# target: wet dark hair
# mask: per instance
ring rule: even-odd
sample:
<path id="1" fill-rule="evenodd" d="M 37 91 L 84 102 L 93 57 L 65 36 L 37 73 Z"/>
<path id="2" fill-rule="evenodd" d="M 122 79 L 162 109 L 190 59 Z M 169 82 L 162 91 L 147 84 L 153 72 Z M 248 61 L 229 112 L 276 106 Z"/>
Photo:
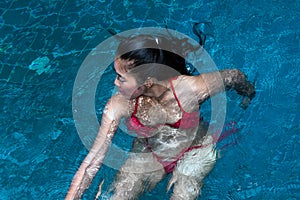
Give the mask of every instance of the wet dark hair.
<path id="1" fill-rule="evenodd" d="M 131 38 L 126 39 L 121 42 L 117 51 L 117 56 L 123 60 L 127 60 L 134 61 L 132 66 L 129 68 L 133 68 L 141 65 L 154 63 L 168 66 L 172 68 L 182 75 L 190 75 L 186 67 L 186 62 L 184 58 L 177 54 L 173 52 L 162 49 L 161 46 L 167 47 L 169 49 L 174 49 L 173 44 L 169 42 L 167 38 L 160 36 L 153 37 L 146 35 L 138 35 L 140 36 L 135 36 Z M 129 49 L 135 49 L 131 51 L 126 51 Z M 153 47 L 151 48 L 144 48 L 146 47 Z"/>
<path id="2" fill-rule="evenodd" d="M 160 80 L 171 78 L 177 75 L 190 75 L 194 72 L 187 69 L 187 63 L 185 58 L 187 54 L 191 51 L 195 51 L 202 47 L 206 38 L 200 37 L 198 33 L 197 35 L 199 39 L 199 45 L 196 47 L 189 43 L 187 38 L 181 39 L 177 38 L 170 34 L 171 35 L 141 35 L 133 36 L 126 38 L 122 38 L 117 51 L 116 57 L 128 61 L 133 61 L 130 66 L 126 66 L 128 71 L 135 71 L 134 73 L 141 84 L 148 77 L 154 77 Z M 138 66 L 144 66 L 141 70 L 132 70 Z M 177 74 L 167 70 L 168 67 L 171 68 L 177 72 Z M 169 66 L 164 68 L 163 66 Z M 177 53 L 180 52 L 180 55 Z M 183 55 L 184 57 L 180 56 Z"/>

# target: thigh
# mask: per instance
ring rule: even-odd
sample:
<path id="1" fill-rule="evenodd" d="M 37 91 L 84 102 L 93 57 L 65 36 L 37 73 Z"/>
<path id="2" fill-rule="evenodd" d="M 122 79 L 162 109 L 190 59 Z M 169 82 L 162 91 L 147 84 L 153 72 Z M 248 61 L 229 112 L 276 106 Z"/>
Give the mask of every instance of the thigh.
<path id="1" fill-rule="evenodd" d="M 207 175 L 213 168 L 216 160 L 215 145 L 211 136 L 205 136 L 203 143 L 203 147 L 195 149 L 185 153 L 181 159 L 178 162 L 175 168 L 171 179 L 169 183 L 169 188 L 174 184 L 173 194 L 171 199 L 196 199 L 201 192 L 201 188 L 203 184 L 203 180 Z"/>
<path id="2" fill-rule="evenodd" d="M 114 182 L 111 190 L 115 191 L 114 192 L 112 199 L 120 200 L 123 199 L 137 199 L 140 193 L 144 192 L 145 190 L 154 188 L 155 186 L 166 174 L 162 166 L 153 156 L 151 152 L 146 149 L 143 150 L 142 147 L 143 147 L 141 143 L 135 143 L 135 147 L 132 148 L 135 153 L 131 152 L 127 160 L 124 164 L 120 169 Z M 139 148 L 140 152 L 141 153 L 137 153 Z M 142 146 L 136 146 L 140 144 Z"/>

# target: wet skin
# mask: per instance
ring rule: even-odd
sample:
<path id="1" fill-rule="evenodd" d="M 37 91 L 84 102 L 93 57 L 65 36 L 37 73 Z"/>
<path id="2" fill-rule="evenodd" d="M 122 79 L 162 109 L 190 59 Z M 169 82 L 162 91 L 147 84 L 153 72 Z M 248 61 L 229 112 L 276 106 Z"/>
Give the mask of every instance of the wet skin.
<path id="1" fill-rule="evenodd" d="M 142 100 L 139 104 L 139 108 L 137 116 L 142 123 L 146 125 L 153 126 L 161 122 L 161 115 L 165 115 L 164 121 L 171 124 L 176 122 L 182 116 L 182 112 L 172 92 L 168 81 L 157 82 L 154 80 L 138 84 L 134 76 L 127 72 L 126 67 L 126 61 L 118 60 L 115 64 L 115 69 L 117 76 L 115 84 L 121 93 L 112 97 L 107 104 L 102 119 L 100 128 L 95 143 L 74 177 L 70 188 L 65 199 L 75 199 L 80 198 L 83 193 L 89 186 L 92 180 L 102 163 L 108 148 L 121 119 L 130 117 L 134 109 L 134 105 L 136 97 L 143 96 Z M 204 74 L 197 76 L 180 76 L 173 81 L 174 89 L 183 109 L 188 112 L 199 110 L 199 106 L 207 99 L 213 95 L 223 91 L 231 89 L 236 90 L 238 94 L 247 97 L 251 100 L 255 94 L 254 85 L 248 82 L 245 75 L 238 70 L 223 70 L 223 71 Z M 175 149 L 182 141 L 182 136 L 192 136 L 187 138 L 188 144 L 200 143 L 204 134 L 196 130 L 189 130 L 192 132 L 184 132 L 175 130 L 174 141 L 170 135 L 170 131 L 174 131 L 167 128 L 166 131 L 162 131 L 152 136 L 151 141 L 152 147 L 164 156 L 168 145 L 165 144 L 176 144 Z M 138 187 L 140 183 L 140 179 L 134 181 L 127 178 L 128 173 L 124 175 L 122 180 L 119 175 L 117 180 L 133 181 L 133 187 L 135 183 L 137 188 L 132 190 L 132 197 L 136 197 L 141 192 Z M 179 186 L 173 191 L 179 195 L 184 184 Z M 195 180 L 200 190 L 203 177 Z M 116 197 L 123 192 L 120 186 L 120 190 L 116 192 Z M 164 172 L 161 173 L 156 181 L 159 181 L 163 176 Z M 157 106 L 164 109 L 154 110 Z M 212 170 L 209 166 L 207 170 Z M 121 170 L 119 174 L 124 174 Z M 189 176 L 187 180 L 192 180 Z M 114 185 L 119 185 L 117 181 Z M 128 183 L 124 185 L 128 188 Z M 194 140 L 195 137 L 200 139 Z M 170 143 L 172 141 L 176 143 Z"/>

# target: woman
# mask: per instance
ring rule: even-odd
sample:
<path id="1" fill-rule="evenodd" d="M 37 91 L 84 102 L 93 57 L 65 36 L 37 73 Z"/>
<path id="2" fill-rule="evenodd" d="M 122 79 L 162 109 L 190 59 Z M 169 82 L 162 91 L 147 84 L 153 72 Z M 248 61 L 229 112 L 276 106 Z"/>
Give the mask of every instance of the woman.
<path id="1" fill-rule="evenodd" d="M 79 199 L 92 180 L 101 165 L 115 132 L 123 118 L 127 119 L 127 129 L 137 135 L 129 158 L 121 168 L 111 189 L 114 193 L 111 199 L 136 199 L 146 189 L 150 190 L 169 173 L 173 173 L 169 183 L 168 190 L 173 186 L 173 193 L 171 199 L 195 199 L 200 195 L 203 180 L 213 167 L 216 159 L 215 148 L 215 141 L 199 118 L 199 108 L 203 102 L 215 94 L 227 89 L 233 89 L 250 101 L 255 95 L 254 85 L 248 82 L 245 75 L 238 70 L 226 70 L 191 76 L 186 68 L 186 60 L 174 53 L 161 49 L 160 46 L 168 46 L 170 50 L 179 47 L 184 51 L 192 47 L 184 40 L 170 40 L 163 36 L 155 36 L 141 35 L 121 40 L 115 60 L 114 66 L 117 76 L 115 84 L 119 91 L 119 94 L 112 96 L 108 102 L 103 113 L 101 124 L 97 137 L 89 153 L 82 163 L 73 180 L 67 195 L 65 199 Z M 158 48 L 148 48 L 154 45 Z"/>

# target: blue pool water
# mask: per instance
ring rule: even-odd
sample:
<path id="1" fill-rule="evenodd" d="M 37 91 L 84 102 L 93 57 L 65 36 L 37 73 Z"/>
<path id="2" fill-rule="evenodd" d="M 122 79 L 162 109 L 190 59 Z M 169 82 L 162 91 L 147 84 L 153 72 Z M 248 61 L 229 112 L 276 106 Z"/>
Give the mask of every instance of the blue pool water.
<path id="1" fill-rule="evenodd" d="M 300 121 L 300 38 L 300 1 L 296 0 L 279 1 L 241 0 L 212 1 L 198 0 L 152 0 L 130 1 L 106 0 L 90 1 L 69 0 L 65 1 L 47 0 L 2 0 L 0 4 L 0 132 L 0 199 L 63 199 L 74 174 L 87 152 L 77 133 L 72 114 L 72 91 L 77 71 L 84 59 L 93 48 L 110 36 L 108 30 L 120 32 L 134 28 L 153 26 L 158 27 L 168 27 L 195 38 L 192 32 L 192 23 L 197 22 L 206 22 L 210 24 L 208 32 L 212 35 L 208 39 L 206 48 L 219 68 L 237 68 L 245 72 L 251 80 L 256 80 L 257 94 L 249 108 L 245 111 L 238 106 L 240 99 L 234 92 L 227 92 L 228 103 L 226 122 L 235 121 L 239 130 L 221 142 L 221 156 L 214 169 L 206 179 L 201 199 L 241 200 L 246 199 L 286 199 L 291 200 L 300 199 L 300 149 L 299 145 Z M 93 199 L 100 180 L 105 179 L 103 190 L 107 191 L 116 171 L 104 165 L 91 187 L 85 195 L 83 199 Z M 164 179 L 151 193 L 144 194 L 140 199 L 167 199 L 171 195 L 165 191 L 168 179 Z M 109 93 L 100 93 L 98 97 L 98 113 Z M 109 78 L 103 87 L 109 90 L 113 88 L 113 78 Z M 109 70 L 105 77 L 114 77 Z M 122 143 L 120 139 L 116 139 L 115 143 Z M 116 138 L 123 137 L 120 132 Z"/>

